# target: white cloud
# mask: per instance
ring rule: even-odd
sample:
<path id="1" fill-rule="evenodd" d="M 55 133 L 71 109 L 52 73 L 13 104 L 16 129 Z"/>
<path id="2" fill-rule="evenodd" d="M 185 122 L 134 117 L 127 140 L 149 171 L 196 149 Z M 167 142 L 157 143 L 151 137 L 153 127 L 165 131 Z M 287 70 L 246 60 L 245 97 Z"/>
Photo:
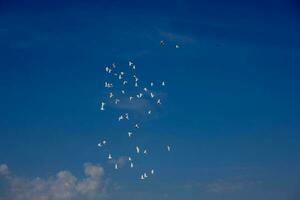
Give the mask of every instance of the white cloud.
<path id="1" fill-rule="evenodd" d="M 99 165 L 95 165 L 91 163 L 84 163 L 84 172 L 85 176 L 83 178 L 79 178 L 75 176 L 69 171 L 66 170 L 60 171 L 53 177 L 39 178 L 41 177 L 31 178 L 25 178 L 12 175 L 9 174 L 7 165 L 4 164 L 0 165 L 0 174 L 5 176 L 8 185 L 7 186 L 5 197 L 8 199 L 21 200 L 79 200 L 83 199 L 88 200 L 99 200 L 106 199 L 107 195 L 106 188 L 107 190 L 107 185 L 103 177 L 104 176 L 104 172 L 103 168 Z"/>

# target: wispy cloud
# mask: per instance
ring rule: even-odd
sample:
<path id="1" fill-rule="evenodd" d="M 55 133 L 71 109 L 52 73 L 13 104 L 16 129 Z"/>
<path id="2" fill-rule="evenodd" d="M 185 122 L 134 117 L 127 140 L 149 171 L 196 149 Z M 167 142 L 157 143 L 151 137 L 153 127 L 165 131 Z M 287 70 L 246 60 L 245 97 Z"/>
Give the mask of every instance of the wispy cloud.
<path id="1" fill-rule="evenodd" d="M 29 178 L 19 177 L 11 174 L 6 164 L 0 165 L 0 175 L 6 179 L 7 183 L 7 188 L 5 192 L 6 193 L 4 198 L 18 200 L 77 200 L 81 199 L 90 200 L 99 200 L 107 198 L 107 185 L 104 179 L 104 172 L 103 168 L 99 165 L 90 163 L 84 163 L 84 177 L 80 178 L 75 176 L 68 170 L 59 171 L 56 176 L 44 178 L 37 177 L 35 178 Z"/>

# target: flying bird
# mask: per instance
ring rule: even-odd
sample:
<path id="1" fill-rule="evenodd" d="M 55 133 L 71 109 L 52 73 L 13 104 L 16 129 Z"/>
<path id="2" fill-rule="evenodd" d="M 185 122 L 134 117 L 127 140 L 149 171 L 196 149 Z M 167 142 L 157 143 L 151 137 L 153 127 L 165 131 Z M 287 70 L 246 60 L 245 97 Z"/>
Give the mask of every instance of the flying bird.
<path id="1" fill-rule="evenodd" d="M 119 99 L 115 99 L 115 104 L 117 104 L 121 101 Z"/>
<path id="2" fill-rule="evenodd" d="M 136 147 L 136 151 L 139 155 L 140 151 L 140 149 L 137 145 Z"/>
<path id="3" fill-rule="evenodd" d="M 128 136 L 131 137 L 133 133 L 132 132 L 128 132 Z"/>
<path id="4" fill-rule="evenodd" d="M 152 168 L 151 172 L 152 176 L 154 174 L 154 170 Z"/>
<path id="5" fill-rule="evenodd" d="M 169 145 L 167 145 L 167 149 L 169 153 L 171 150 L 171 146 Z"/>
<path id="6" fill-rule="evenodd" d="M 100 110 L 103 111 L 105 110 L 104 105 L 105 107 L 105 102 L 101 102 L 101 106 Z"/>

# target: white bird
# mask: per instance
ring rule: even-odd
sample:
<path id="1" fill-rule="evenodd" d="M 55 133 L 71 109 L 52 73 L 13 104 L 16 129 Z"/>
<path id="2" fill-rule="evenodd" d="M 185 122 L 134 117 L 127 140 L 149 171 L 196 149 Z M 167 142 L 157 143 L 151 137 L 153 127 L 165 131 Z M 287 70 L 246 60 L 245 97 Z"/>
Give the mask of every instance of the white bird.
<path id="1" fill-rule="evenodd" d="M 129 98 L 129 100 L 130 102 L 133 98 L 131 95 Z"/>
<path id="2" fill-rule="evenodd" d="M 139 125 L 137 124 L 135 124 L 135 128 L 139 129 Z"/>
<path id="3" fill-rule="evenodd" d="M 157 104 L 161 105 L 159 104 L 161 104 L 161 100 L 159 98 L 157 101 Z"/>
<path id="4" fill-rule="evenodd" d="M 128 136 L 131 137 L 133 133 L 132 132 L 128 132 Z"/>
<path id="5" fill-rule="evenodd" d="M 115 104 L 117 104 L 121 101 L 119 99 L 115 99 Z"/>
<path id="6" fill-rule="evenodd" d="M 124 119 L 123 115 L 121 115 L 118 117 L 118 121 L 120 121 Z"/>
<path id="7" fill-rule="evenodd" d="M 167 145 L 167 149 L 170 153 L 171 149 L 171 146 L 169 145 Z"/>
<path id="8" fill-rule="evenodd" d="M 118 168 L 118 164 L 116 162 L 115 167 L 116 171 Z"/>
<path id="9" fill-rule="evenodd" d="M 139 79 L 136 75 L 133 75 L 133 76 L 135 80 L 136 83 L 137 81 L 138 83 Z"/>
<path id="10" fill-rule="evenodd" d="M 129 120 L 129 114 L 127 113 L 125 113 L 125 119 Z"/>
<path id="11" fill-rule="evenodd" d="M 116 68 L 116 67 L 115 63 L 112 63 L 112 67 L 115 68 Z"/>
<path id="12" fill-rule="evenodd" d="M 141 178 L 139 179 L 144 180 L 144 175 L 141 175 Z"/>
<path id="13" fill-rule="evenodd" d="M 121 80 L 123 78 L 121 74 L 119 76 L 118 74 L 118 79 Z"/>
<path id="14" fill-rule="evenodd" d="M 145 148 L 144 153 L 145 154 L 147 154 L 147 150 Z"/>
<path id="15" fill-rule="evenodd" d="M 116 73 L 114 73 L 114 76 L 118 76 L 118 74 Z"/>
<path id="16" fill-rule="evenodd" d="M 125 94 L 125 91 L 123 90 L 120 91 L 122 92 L 120 93 Z"/>
<path id="17" fill-rule="evenodd" d="M 141 98 L 143 95 L 144 94 L 140 93 L 136 95 L 138 97 L 136 98 Z"/>
<path id="18" fill-rule="evenodd" d="M 148 177 L 146 173 L 144 173 L 144 178 L 147 178 Z"/>
<path id="19" fill-rule="evenodd" d="M 137 145 L 136 147 L 136 151 L 139 155 L 140 151 L 140 149 Z"/>
<path id="20" fill-rule="evenodd" d="M 112 158 L 111 154 L 109 154 L 108 157 L 109 160 L 113 159 Z"/>
<path id="21" fill-rule="evenodd" d="M 165 82 L 163 80 L 162 85 L 163 86 L 165 86 Z"/>
<path id="22" fill-rule="evenodd" d="M 109 98 L 112 98 L 114 96 L 112 92 L 109 93 Z"/>
<path id="23" fill-rule="evenodd" d="M 112 88 L 113 86 L 113 84 L 111 83 L 105 82 L 105 87 L 108 88 Z"/>
<path id="24" fill-rule="evenodd" d="M 152 176 L 154 174 L 154 170 L 152 168 L 151 172 Z"/>
<path id="25" fill-rule="evenodd" d="M 98 147 L 102 147 L 102 143 L 98 143 Z"/>
<path id="26" fill-rule="evenodd" d="M 128 83 L 125 79 L 125 81 L 123 81 L 123 85 L 127 84 Z"/>
<path id="27" fill-rule="evenodd" d="M 135 70 L 136 68 L 135 64 L 134 66 L 133 64 L 132 69 Z"/>
<path id="28" fill-rule="evenodd" d="M 177 50 L 179 47 L 179 45 L 176 44 L 175 47 Z"/>
<path id="29" fill-rule="evenodd" d="M 164 46 L 165 45 L 164 40 L 161 40 L 160 43 L 161 46 Z"/>
<path id="30" fill-rule="evenodd" d="M 155 95 L 151 92 L 150 94 L 151 98 L 154 98 Z"/>
<path id="31" fill-rule="evenodd" d="M 105 102 L 101 102 L 101 106 L 100 110 L 103 111 L 105 110 L 104 105 L 105 107 Z"/>
<path id="32" fill-rule="evenodd" d="M 134 166 L 132 162 L 130 164 L 131 169 L 132 168 L 134 167 Z"/>
<path id="33" fill-rule="evenodd" d="M 106 144 L 106 140 L 103 140 L 102 143 L 104 146 Z"/>
<path id="34" fill-rule="evenodd" d="M 149 90 L 146 88 L 144 88 L 144 91 L 147 92 Z"/>
<path id="35" fill-rule="evenodd" d="M 135 83 L 135 87 L 138 87 L 138 83 L 136 81 Z"/>
<path id="36" fill-rule="evenodd" d="M 121 71 L 120 74 L 123 76 L 125 73 Z"/>
<path id="37" fill-rule="evenodd" d="M 150 84 L 151 88 L 154 84 L 152 81 Z"/>
<path id="38" fill-rule="evenodd" d="M 132 159 L 129 155 L 128 160 L 131 161 L 132 161 Z"/>
<path id="39" fill-rule="evenodd" d="M 133 62 L 129 61 L 129 66 L 132 66 L 133 64 Z"/>
<path id="40" fill-rule="evenodd" d="M 150 109 L 148 112 L 149 116 L 152 112 Z"/>
<path id="41" fill-rule="evenodd" d="M 106 72 L 111 73 L 112 69 L 111 69 L 107 67 L 105 69 Z"/>

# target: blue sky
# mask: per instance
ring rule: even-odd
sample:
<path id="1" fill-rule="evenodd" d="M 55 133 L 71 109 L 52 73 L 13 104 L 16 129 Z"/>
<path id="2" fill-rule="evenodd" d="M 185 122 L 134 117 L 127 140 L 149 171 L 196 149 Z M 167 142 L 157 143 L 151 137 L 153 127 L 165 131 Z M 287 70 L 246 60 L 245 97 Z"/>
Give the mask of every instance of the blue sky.
<path id="1" fill-rule="evenodd" d="M 294 200 L 299 198 L 300 176 L 300 93 L 300 5 L 295 1 L 230 1 L 226 3 L 219 1 L 84 1 L 49 1 L 41 2 L 32 0 L 24 2 L 15 0 L 0 2 L 0 163 L 3 174 L 0 184 L 1 200 L 18 199 L 11 191 L 11 180 L 26 179 L 22 184 L 22 192 L 27 193 L 35 177 L 40 177 L 51 185 L 57 183 L 51 179 L 61 170 L 66 170 L 79 180 L 99 181 L 106 191 L 92 191 L 101 193 L 96 199 L 165 199 L 246 200 L 251 199 Z M 157 176 L 151 181 L 142 184 L 134 178 L 135 174 L 126 169 L 117 173 L 113 171 L 96 145 L 99 138 L 107 137 L 114 142 L 116 151 L 128 150 L 124 138 L 119 137 L 122 127 L 112 126 L 115 115 L 99 113 L 99 101 L 104 95 L 103 83 L 105 79 L 104 67 L 114 62 L 121 66 L 127 65 L 128 60 L 135 60 L 142 80 L 166 80 L 168 86 L 163 91 L 165 103 L 162 109 L 157 110 L 157 117 L 149 121 L 145 120 L 146 129 L 141 132 L 141 140 L 157 147 L 170 142 L 175 148 L 170 156 L 155 150 L 156 158 L 145 163 L 155 162 L 158 170 Z M 97 174 L 82 173 L 83 168 L 88 171 L 90 165 L 100 170 Z M 163 39 L 168 43 L 167 48 L 161 48 L 158 42 Z M 169 45 L 180 44 L 180 49 L 173 48 Z M 60 199 L 55 197 L 48 197 L 52 200 Z"/>

